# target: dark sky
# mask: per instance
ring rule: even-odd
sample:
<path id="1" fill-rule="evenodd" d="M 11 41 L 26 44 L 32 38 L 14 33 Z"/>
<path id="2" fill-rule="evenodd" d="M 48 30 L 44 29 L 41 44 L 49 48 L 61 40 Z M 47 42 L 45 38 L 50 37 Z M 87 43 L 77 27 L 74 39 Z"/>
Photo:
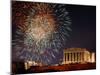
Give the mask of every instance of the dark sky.
<path id="1" fill-rule="evenodd" d="M 69 13 L 69 15 L 72 21 L 72 23 L 71 27 L 72 31 L 70 33 L 70 38 L 69 36 L 67 43 L 66 41 L 67 45 L 64 47 L 67 48 L 87 48 L 92 51 L 96 51 L 96 7 L 94 6 L 90 6 L 74 5 L 66 5 L 66 7 Z M 12 33 L 14 37 L 14 33 L 16 30 L 16 29 L 15 25 L 12 25 L 12 27 L 13 30 L 12 31 L 13 33 Z M 13 22 L 13 18 L 12 21 L 13 23 L 11 24 L 17 24 L 15 23 L 19 24 L 18 23 L 15 19 L 19 20 L 16 18 L 16 15 Z M 25 12 L 22 12 L 22 8 L 21 10 L 20 8 L 19 7 L 20 7 L 20 3 L 19 5 L 17 5 L 21 11 L 19 11 L 15 9 L 17 11 L 21 13 L 23 13 Z M 58 57 L 62 56 L 63 53 L 61 51 L 61 55 L 60 55 L 56 58 L 60 58 Z M 52 61 L 55 63 L 57 63 L 55 62 L 59 63 L 55 60 Z M 20 21 L 22 25 L 23 20 L 22 23 L 21 21 Z M 14 9 L 14 4 L 13 7 Z M 21 14 L 16 14 L 19 15 Z M 14 15 L 14 12 L 13 13 Z"/>
<path id="2" fill-rule="evenodd" d="M 73 47 L 87 48 L 94 51 L 96 50 L 96 6 L 84 6 L 80 5 L 82 6 L 78 5 L 68 5 L 66 6 L 72 21 L 72 28 L 71 26 L 72 30 L 69 40 L 68 39 L 66 47 L 70 47 L 68 48 Z"/>

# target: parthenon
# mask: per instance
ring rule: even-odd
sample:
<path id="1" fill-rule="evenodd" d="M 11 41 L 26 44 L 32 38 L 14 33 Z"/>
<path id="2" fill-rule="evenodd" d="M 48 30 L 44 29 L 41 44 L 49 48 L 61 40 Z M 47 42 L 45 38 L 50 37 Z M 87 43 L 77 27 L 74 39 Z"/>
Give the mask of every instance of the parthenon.
<path id="1" fill-rule="evenodd" d="M 95 57 L 96 59 L 95 54 L 95 52 L 91 52 L 85 48 L 68 48 L 64 50 L 63 55 L 63 60 L 61 64 L 65 64 L 78 63 L 84 63 L 82 64 L 87 63 L 95 63 L 96 62 Z M 44 64 L 37 62 L 37 63 L 34 61 L 28 61 L 26 62 L 25 63 L 25 69 L 27 69 L 34 65 L 35 66 L 41 66 Z"/>
<path id="2" fill-rule="evenodd" d="M 75 63 L 94 63 L 95 61 L 95 53 L 93 52 L 89 52 L 87 49 L 83 48 L 67 48 L 69 49 L 65 49 L 64 52 L 63 56 L 63 60 L 62 64 L 66 64 Z"/>

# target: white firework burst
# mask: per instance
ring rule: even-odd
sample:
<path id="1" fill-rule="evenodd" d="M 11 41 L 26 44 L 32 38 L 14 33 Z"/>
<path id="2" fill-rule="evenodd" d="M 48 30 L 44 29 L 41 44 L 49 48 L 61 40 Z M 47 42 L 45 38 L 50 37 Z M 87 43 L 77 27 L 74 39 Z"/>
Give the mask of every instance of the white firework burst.
<path id="1" fill-rule="evenodd" d="M 17 37 L 21 37 L 20 38 L 14 39 L 13 44 L 13 48 L 16 53 L 15 54 L 17 57 L 18 58 L 25 61 L 27 60 L 31 60 L 40 62 L 46 65 L 54 64 L 53 63 L 55 59 L 56 59 L 59 63 L 59 59 L 57 60 L 57 59 L 62 52 L 63 48 L 64 44 L 65 45 L 67 38 L 68 36 L 69 38 L 69 31 L 71 31 L 70 25 L 71 23 L 70 19 L 68 15 L 68 13 L 66 9 L 66 6 L 64 5 L 53 4 L 39 3 L 34 4 L 33 2 L 33 6 L 29 12 L 29 15 L 27 17 L 23 26 L 18 26 L 16 33 Z"/>

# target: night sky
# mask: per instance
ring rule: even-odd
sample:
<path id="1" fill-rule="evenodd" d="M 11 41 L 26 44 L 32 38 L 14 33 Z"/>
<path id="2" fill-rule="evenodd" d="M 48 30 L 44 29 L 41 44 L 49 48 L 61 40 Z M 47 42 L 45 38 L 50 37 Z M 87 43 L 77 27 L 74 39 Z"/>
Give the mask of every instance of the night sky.
<path id="1" fill-rule="evenodd" d="M 67 4 L 66 7 L 67 11 L 69 12 L 69 16 L 71 20 L 71 24 L 72 22 L 71 26 L 72 32 L 71 30 L 70 35 L 67 40 L 66 44 L 64 48 L 86 48 L 90 50 L 90 51 L 94 51 L 95 53 L 96 49 L 96 6 L 91 6 L 75 5 L 71 5 Z M 24 23 L 23 19 L 27 18 L 24 16 L 25 15 L 28 16 L 27 15 L 28 11 L 24 12 L 23 10 L 28 10 L 30 9 L 25 6 L 24 5 L 23 9 L 21 9 L 22 7 L 19 2 L 18 4 L 17 4 L 15 5 L 14 3 L 12 7 L 14 8 L 12 9 L 14 9 L 12 15 L 13 15 L 12 18 L 12 39 L 15 39 L 15 31 L 17 31 L 16 29 L 16 25 L 22 24 Z M 58 54 L 57 59 L 59 59 L 62 55 L 62 53 L 63 55 L 62 50 L 59 55 Z M 14 5 L 18 7 L 16 8 L 20 9 L 18 10 L 17 11 L 14 7 Z M 53 62 L 57 63 L 56 62 L 55 58 L 54 60 L 51 61 Z M 14 53 L 17 53 L 15 52 L 11 53 L 16 57 Z M 19 12 L 17 13 L 15 13 L 14 14 L 14 10 L 16 10 L 16 12 Z M 17 14 L 17 18 L 16 16 L 15 14 Z M 20 13 L 23 13 L 25 14 L 21 14 Z M 19 16 L 23 16 L 23 17 L 21 17 Z M 19 19 L 20 17 L 21 21 Z M 16 21 L 19 20 L 19 22 Z M 22 37 L 21 39 L 23 40 Z"/>
<path id="2" fill-rule="evenodd" d="M 66 5 L 67 9 L 69 12 L 70 17 L 72 21 L 72 28 L 71 26 L 72 30 L 72 31 L 70 35 L 70 38 L 68 39 L 66 47 L 68 48 L 72 47 L 73 48 L 78 48 L 76 47 L 81 48 L 86 48 L 93 51 L 96 51 L 96 7 L 94 6 L 90 6 L 76 5 L 67 5 L 67 7 Z"/>

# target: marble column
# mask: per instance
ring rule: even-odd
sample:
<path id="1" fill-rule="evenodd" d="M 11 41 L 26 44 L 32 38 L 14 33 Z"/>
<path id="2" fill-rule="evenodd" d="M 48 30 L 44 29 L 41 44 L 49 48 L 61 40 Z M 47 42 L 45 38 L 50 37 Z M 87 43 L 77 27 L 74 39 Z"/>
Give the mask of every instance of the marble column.
<path id="1" fill-rule="evenodd" d="M 75 51 L 75 62 L 77 62 L 77 53 Z"/>
<path id="2" fill-rule="evenodd" d="M 71 53 L 69 53 L 69 61 L 71 64 Z"/>
<path id="3" fill-rule="evenodd" d="M 74 53 L 72 53 L 72 62 L 74 62 Z"/>

